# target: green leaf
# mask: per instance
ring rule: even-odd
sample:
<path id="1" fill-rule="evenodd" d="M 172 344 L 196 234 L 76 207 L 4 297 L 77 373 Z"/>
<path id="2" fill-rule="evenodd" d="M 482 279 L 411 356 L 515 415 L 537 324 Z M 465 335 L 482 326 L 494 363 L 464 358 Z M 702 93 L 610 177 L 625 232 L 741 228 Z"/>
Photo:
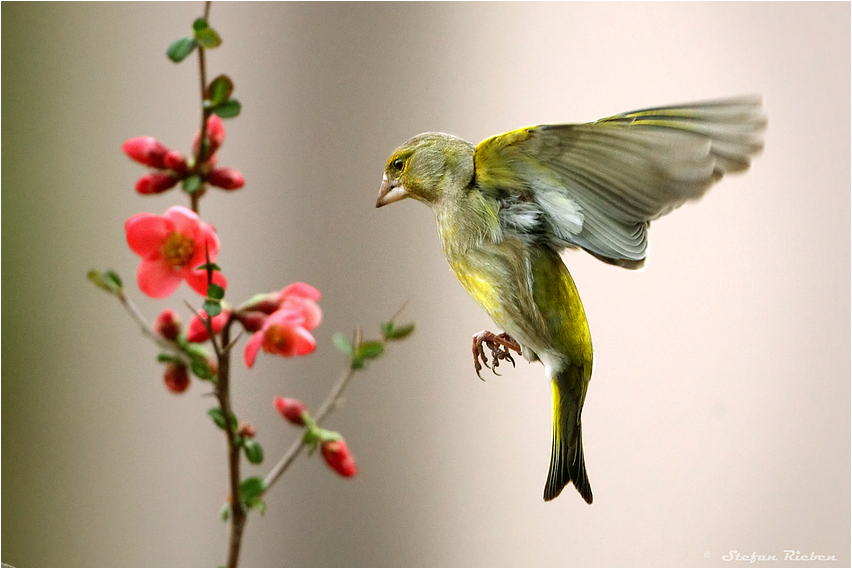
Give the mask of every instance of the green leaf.
<path id="1" fill-rule="evenodd" d="M 191 195 L 199 191 L 203 186 L 202 180 L 200 176 L 196 175 L 191 175 L 184 179 L 182 183 L 182 190 Z"/>
<path id="2" fill-rule="evenodd" d="M 227 504 L 224 504 L 220 511 L 220 516 L 223 522 L 227 522 L 230 517 L 231 506 Z"/>
<path id="3" fill-rule="evenodd" d="M 237 99 L 229 99 L 228 100 L 217 106 L 213 109 L 213 112 L 222 118 L 232 118 L 238 116 L 241 111 L 241 105 Z"/>
<path id="4" fill-rule="evenodd" d="M 209 25 L 207 21 L 203 18 L 199 17 L 193 23 L 193 30 L 195 31 L 199 31 L 205 28 L 209 27 Z"/>
<path id="5" fill-rule="evenodd" d="M 221 273 L 221 268 L 215 263 L 207 263 L 200 265 L 193 270 L 203 270 L 207 271 L 208 270 L 220 271 Z M 208 297 L 209 295 L 209 288 L 208 290 Z"/>
<path id="6" fill-rule="evenodd" d="M 201 344 L 197 343 L 186 342 L 185 345 L 182 346 L 184 350 L 191 359 L 200 359 L 206 362 L 208 357 L 208 352 Z"/>
<path id="7" fill-rule="evenodd" d="M 258 498 L 254 498 L 247 501 L 245 505 L 249 508 L 255 509 L 259 511 L 262 516 L 265 512 L 266 508 L 266 504 L 262 499 Z"/>
<path id="8" fill-rule="evenodd" d="M 210 84 L 206 90 L 205 94 L 205 98 L 209 100 L 212 108 L 214 108 L 228 101 L 234 89 L 234 85 L 232 81 L 228 76 L 223 74 L 215 78 Z"/>
<path id="9" fill-rule="evenodd" d="M 384 351 L 384 346 L 382 343 L 375 341 L 368 341 L 359 345 L 356 350 L 355 358 L 360 359 L 373 359 L 379 357 Z"/>
<path id="10" fill-rule="evenodd" d="M 102 273 L 94 269 L 87 272 L 87 277 L 94 285 L 103 290 L 110 293 L 117 294 L 122 291 L 122 283 L 120 277 L 113 271 L 107 271 Z"/>
<path id="11" fill-rule="evenodd" d="M 351 341 L 348 337 L 340 333 L 335 333 L 332 337 L 332 341 L 336 348 L 346 355 L 352 357 L 353 349 Z"/>
<path id="12" fill-rule="evenodd" d="M 251 477 L 244 480 L 240 485 L 240 501 L 247 504 L 249 500 L 257 499 L 265 491 L 265 485 L 263 481 L 260 477 Z"/>
<path id="13" fill-rule="evenodd" d="M 191 37 L 183 37 L 173 42 L 167 49 L 167 55 L 173 62 L 178 63 L 190 55 L 197 45 L 196 40 Z"/>
<path id="14" fill-rule="evenodd" d="M 262 463 L 264 456 L 262 446 L 253 440 L 246 440 L 243 447 L 245 452 L 246 457 L 251 464 L 258 464 Z"/>
<path id="15" fill-rule="evenodd" d="M 203 303 L 202 307 L 210 318 L 218 316 L 222 312 L 221 301 L 208 299 Z"/>
<path id="16" fill-rule="evenodd" d="M 220 300 L 224 297 L 225 293 L 225 289 L 219 285 L 211 282 L 208 286 L 207 297 L 216 300 Z"/>
<path id="17" fill-rule="evenodd" d="M 382 333 L 385 340 L 389 341 L 400 340 L 405 338 L 411 334 L 414 330 L 415 326 L 414 324 L 408 324 L 400 326 L 396 326 L 393 322 L 389 322 L 382 325 Z"/>
<path id="18" fill-rule="evenodd" d="M 161 363 L 175 363 L 180 362 L 180 358 L 174 355 L 166 353 L 160 353 L 157 357 L 157 361 Z"/>
<path id="19" fill-rule="evenodd" d="M 226 424 L 224 415 L 222 411 L 219 407 L 215 407 L 208 410 L 207 414 L 212 418 L 214 422 L 220 429 L 225 430 L 226 428 Z M 230 423 L 235 430 L 237 425 L 237 420 L 233 412 L 230 417 Z"/>
<path id="20" fill-rule="evenodd" d="M 193 359 L 191 363 L 191 367 L 192 373 L 200 379 L 205 380 L 211 379 L 213 375 L 212 370 L 206 360 L 198 359 Z"/>
<path id="21" fill-rule="evenodd" d="M 216 31 L 208 26 L 206 26 L 200 29 L 194 29 L 195 39 L 200 47 L 207 49 L 215 48 L 222 44 L 222 40 Z"/>

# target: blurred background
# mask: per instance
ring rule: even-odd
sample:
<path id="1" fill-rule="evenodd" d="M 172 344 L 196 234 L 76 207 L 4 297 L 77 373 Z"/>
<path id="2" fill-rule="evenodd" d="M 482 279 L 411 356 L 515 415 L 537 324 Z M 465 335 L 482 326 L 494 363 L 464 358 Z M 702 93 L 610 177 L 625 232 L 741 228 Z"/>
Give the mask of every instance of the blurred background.
<path id="1" fill-rule="evenodd" d="M 358 325 L 370 335 L 402 305 L 418 331 L 357 376 L 327 427 L 344 433 L 361 471 L 353 480 L 340 479 L 316 457 L 302 457 L 268 495 L 268 511 L 249 517 L 241 562 L 248 566 L 687 566 L 750 565 L 724 559 L 729 553 L 775 555 L 783 566 L 815 565 L 782 561 L 785 550 L 836 556 L 823 566 L 850 565 L 850 5 L 846 3 L 484 3 L 462 4 L 214 3 L 209 20 L 225 42 L 208 53 L 208 77 L 229 73 L 244 112 L 229 122 L 219 163 L 242 171 L 247 187 L 230 195 L 213 189 L 201 203 L 201 218 L 217 227 L 231 302 L 302 280 L 323 291 L 315 355 L 290 361 L 262 354 L 251 373 L 236 361 L 234 399 L 240 419 L 256 425 L 267 459 L 245 475 L 264 475 L 298 434 L 272 408 L 274 395 L 297 397 L 316 409 L 346 363 L 329 339 Z M 219 566 L 224 560 L 226 528 L 217 515 L 227 495 L 224 441 L 204 412 L 213 404 L 198 381 L 181 397 L 166 391 L 154 348 L 117 302 L 85 280 L 89 268 L 115 269 L 149 322 L 168 305 L 190 320 L 183 300 L 199 301 L 185 284 L 165 302 L 145 298 L 134 284 L 138 258 L 126 246 L 123 224 L 135 212 L 157 213 L 189 201 L 178 189 L 155 197 L 137 196 L 132 186 L 146 170 L 120 152 L 123 141 L 146 134 L 187 153 L 199 122 L 197 57 L 171 64 L 164 51 L 203 11 L 203 3 L 2 3 L 2 560 L 17 566 Z M 552 504 L 541 500 L 550 453 L 550 390 L 540 365 L 521 362 L 482 383 L 471 368 L 470 337 L 492 323 L 456 282 L 443 257 L 431 212 L 414 200 L 374 209 L 384 164 L 395 147 L 422 130 L 447 131 L 472 141 L 533 123 L 588 121 L 631 109 L 748 93 L 763 93 L 769 121 L 765 150 L 746 175 L 726 178 L 702 200 L 652 224 L 650 264 L 641 274 L 608 266 L 581 252 L 564 255 L 585 302 L 595 344 L 596 365 L 583 416 L 586 459 L 596 502 L 588 507 L 570 487 Z"/>

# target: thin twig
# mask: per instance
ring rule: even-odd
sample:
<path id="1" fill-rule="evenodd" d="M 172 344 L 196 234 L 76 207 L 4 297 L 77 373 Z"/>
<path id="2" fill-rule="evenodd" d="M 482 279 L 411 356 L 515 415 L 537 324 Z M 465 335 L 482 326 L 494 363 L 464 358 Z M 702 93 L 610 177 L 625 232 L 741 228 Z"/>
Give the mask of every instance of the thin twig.
<path id="1" fill-rule="evenodd" d="M 116 296 L 129 314 L 137 324 L 144 335 L 156 343 L 159 347 L 172 353 L 179 357 L 185 364 L 189 365 L 189 361 L 187 357 L 179 347 L 165 338 L 154 333 L 150 325 L 132 301 L 123 294 L 123 292 L 119 292 Z"/>

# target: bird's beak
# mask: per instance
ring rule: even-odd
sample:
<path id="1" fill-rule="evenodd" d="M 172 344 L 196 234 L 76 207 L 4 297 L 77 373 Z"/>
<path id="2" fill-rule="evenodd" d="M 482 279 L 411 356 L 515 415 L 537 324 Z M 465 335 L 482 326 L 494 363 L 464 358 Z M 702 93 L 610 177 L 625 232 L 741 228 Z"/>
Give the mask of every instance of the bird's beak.
<path id="1" fill-rule="evenodd" d="M 409 196 L 404 187 L 396 181 L 390 182 L 385 174 L 382 182 L 376 204 L 377 209 L 378 208 L 403 199 Z"/>

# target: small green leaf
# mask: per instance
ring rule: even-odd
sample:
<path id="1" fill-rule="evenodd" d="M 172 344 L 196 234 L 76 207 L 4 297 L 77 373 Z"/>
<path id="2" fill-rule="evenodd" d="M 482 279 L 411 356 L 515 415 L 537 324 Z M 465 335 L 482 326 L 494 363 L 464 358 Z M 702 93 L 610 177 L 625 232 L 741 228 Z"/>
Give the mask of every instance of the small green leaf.
<path id="1" fill-rule="evenodd" d="M 208 26 L 206 26 L 200 29 L 194 29 L 195 39 L 200 47 L 207 49 L 215 48 L 222 44 L 222 40 L 216 31 Z"/>
<path id="2" fill-rule="evenodd" d="M 212 370 L 206 360 L 198 359 L 193 359 L 191 363 L 191 367 L 192 373 L 200 379 L 205 380 L 211 379 L 213 375 Z"/>
<path id="3" fill-rule="evenodd" d="M 351 361 L 351 368 L 354 370 L 359 370 L 364 368 L 365 367 L 365 363 L 363 359 L 353 356 L 352 360 Z"/>
<path id="4" fill-rule="evenodd" d="M 203 185 L 201 177 L 197 175 L 191 175 L 184 179 L 182 183 L 182 190 L 191 195 L 197 192 L 202 189 Z"/>
<path id="5" fill-rule="evenodd" d="M 122 290 L 123 285 L 121 279 L 117 273 L 111 270 L 107 270 L 103 275 L 104 279 L 110 287 L 117 291 Z"/>
<path id="6" fill-rule="evenodd" d="M 373 359 L 379 357 L 384 351 L 384 346 L 382 343 L 375 341 L 370 341 L 360 344 L 357 348 L 355 358 L 360 359 Z"/>
<path id="7" fill-rule="evenodd" d="M 221 268 L 215 263 L 207 263 L 200 265 L 193 270 L 203 270 L 207 271 L 208 270 L 220 271 L 221 273 Z M 209 288 L 208 290 L 208 297 L 209 295 Z"/>
<path id="8" fill-rule="evenodd" d="M 210 318 L 218 316 L 222 312 L 221 301 L 208 299 L 203 303 L 202 307 Z"/>
<path id="9" fill-rule="evenodd" d="M 240 485 L 240 501 L 247 504 L 249 500 L 257 499 L 265 491 L 265 485 L 262 478 L 257 477 L 251 477 L 244 480 Z"/>
<path id="10" fill-rule="evenodd" d="M 232 118 L 238 116 L 241 111 L 241 105 L 237 99 L 229 99 L 228 100 L 217 106 L 212 111 L 221 118 Z"/>
<path id="11" fill-rule="evenodd" d="M 382 325 L 382 332 L 384 339 L 390 341 L 403 339 L 410 335 L 414 331 L 415 325 L 413 324 L 408 324 L 400 326 L 396 326 L 393 322 L 389 322 Z"/>
<path id="12" fill-rule="evenodd" d="M 249 508 L 257 509 L 262 516 L 265 512 L 266 508 L 266 504 L 262 499 L 258 498 L 253 498 L 248 500 L 245 505 Z"/>
<path id="13" fill-rule="evenodd" d="M 262 463 L 264 456 L 262 447 L 256 442 L 252 440 L 246 440 L 243 446 L 246 457 L 251 464 L 258 464 Z"/>
<path id="14" fill-rule="evenodd" d="M 208 286 L 207 297 L 216 300 L 220 300 L 224 297 L 225 293 L 225 289 L 219 285 L 211 282 Z M 213 270 L 219 270 L 218 269 Z"/>
<path id="15" fill-rule="evenodd" d="M 207 414 L 211 417 L 216 425 L 221 429 L 226 430 L 226 425 L 224 415 L 222 411 L 219 407 L 215 407 L 208 410 Z M 235 430 L 237 425 L 237 420 L 233 412 L 230 417 L 230 423 Z"/>
<path id="16" fill-rule="evenodd" d="M 160 353 L 157 357 L 157 361 L 161 363 L 175 363 L 180 362 L 180 358 L 174 355 L 166 353 Z"/>
<path id="17" fill-rule="evenodd" d="M 231 508 L 229 504 L 224 504 L 220 511 L 220 516 L 223 522 L 227 522 L 230 517 L 230 512 Z"/>
<path id="18" fill-rule="evenodd" d="M 173 42 L 167 49 L 167 55 L 173 62 L 178 63 L 190 55 L 197 45 L 196 40 L 191 37 L 183 37 Z"/>
<path id="19" fill-rule="evenodd" d="M 226 102 L 230 97 L 234 89 L 234 85 L 232 81 L 228 76 L 223 74 L 215 78 L 210 84 L 206 90 L 205 94 L 205 98 L 209 100 L 212 108 L 214 108 Z"/>
<path id="20" fill-rule="evenodd" d="M 219 407 L 215 407 L 208 410 L 207 414 L 212 418 L 214 422 L 219 428 L 225 430 L 226 426 L 224 415 Z"/>
<path id="21" fill-rule="evenodd" d="M 209 27 L 209 25 L 207 21 L 203 18 L 199 17 L 193 23 L 193 30 L 195 31 L 199 31 L 205 28 Z"/>
<path id="22" fill-rule="evenodd" d="M 182 344 L 183 349 L 186 353 L 192 359 L 200 359 L 206 361 L 209 355 L 207 351 L 201 344 L 197 343 L 186 342 L 183 346 Z"/>
<path id="23" fill-rule="evenodd" d="M 346 355 L 350 357 L 352 356 L 353 350 L 352 344 L 350 339 L 346 336 L 340 333 L 335 333 L 332 337 L 332 341 L 336 348 Z"/>
<path id="24" fill-rule="evenodd" d="M 94 269 L 87 272 L 87 277 L 94 285 L 103 290 L 110 293 L 117 294 L 122 291 L 122 283 L 120 277 L 113 271 L 107 271 L 102 273 Z"/>

